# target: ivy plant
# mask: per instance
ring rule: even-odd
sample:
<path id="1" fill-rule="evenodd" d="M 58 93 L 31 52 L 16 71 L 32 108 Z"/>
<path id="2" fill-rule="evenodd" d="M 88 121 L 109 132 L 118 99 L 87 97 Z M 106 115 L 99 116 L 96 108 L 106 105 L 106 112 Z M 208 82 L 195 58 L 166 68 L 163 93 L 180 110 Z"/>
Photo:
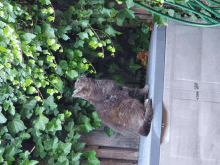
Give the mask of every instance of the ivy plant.
<path id="1" fill-rule="evenodd" d="M 86 144 L 80 138 L 80 131 L 87 134 L 96 128 L 101 126 L 101 122 L 94 108 L 90 103 L 80 99 L 73 99 L 71 96 L 74 90 L 74 82 L 81 74 L 90 73 L 100 77 L 101 72 L 97 72 L 96 68 L 94 64 L 96 60 L 104 60 L 117 55 L 115 53 L 121 49 L 115 38 L 123 33 L 119 31 L 112 24 L 122 25 L 124 21 L 130 22 L 138 20 L 131 8 L 134 2 L 130 0 L 120 1 L 116 2 L 126 4 L 127 8 L 120 10 L 114 9 L 115 2 L 100 0 L 95 1 L 87 0 L 67 1 L 69 0 L 39 0 L 31 1 L 1 0 L 0 3 L 0 163 L 7 165 L 11 164 L 28 165 L 33 165 L 41 162 L 58 165 L 79 164 L 82 157 L 86 159 L 88 165 L 93 164 L 97 165 L 101 163 L 96 157 L 95 151 L 91 151 L 83 153 L 82 151 Z M 125 67 L 134 75 L 142 66 L 135 63 L 135 58 L 125 61 L 121 60 Z M 132 45 L 133 52 L 137 52 L 142 49 L 147 49 L 147 45 Z M 136 43 L 142 43 L 141 34 L 145 28 L 141 31 L 131 31 L 132 34 L 137 32 Z M 108 66 L 109 73 L 113 74 L 120 69 L 113 64 Z M 106 127 L 105 132 L 110 136 L 114 132 Z M 114 80 L 123 80 L 120 76 L 115 75 Z"/>

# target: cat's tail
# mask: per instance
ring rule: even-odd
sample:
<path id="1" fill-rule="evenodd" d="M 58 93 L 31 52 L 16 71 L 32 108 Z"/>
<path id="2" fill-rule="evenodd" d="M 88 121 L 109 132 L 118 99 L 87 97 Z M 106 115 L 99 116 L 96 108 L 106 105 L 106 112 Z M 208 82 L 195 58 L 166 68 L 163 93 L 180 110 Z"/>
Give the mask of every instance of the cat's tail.
<path id="1" fill-rule="evenodd" d="M 152 99 L 146 99 L 144 103 L 144 106 L 146 110 L 144 122 L 143 124 L 140 128 L 138 132 L 141 136 L 147 136 L 149 134 L 151 126 L 151 122 L 153 118 L 153 114 L 154 114 L 152 106 Z"/>

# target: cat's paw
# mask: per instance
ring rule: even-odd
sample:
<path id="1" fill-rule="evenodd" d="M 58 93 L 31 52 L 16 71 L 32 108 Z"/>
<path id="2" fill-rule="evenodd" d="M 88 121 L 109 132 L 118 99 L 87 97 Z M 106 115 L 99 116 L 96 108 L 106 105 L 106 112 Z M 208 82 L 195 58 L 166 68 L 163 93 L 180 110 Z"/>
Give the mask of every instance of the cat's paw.
<path id="1" fill-rule="evenodd" d="M 147 108 L 152 108 L 152 99 L 145 99 L 144 103 L 144 107 Z"/>
<path id="2" fill-rule="evenodd" d="M 147 85 L 146 84 L 144 88 L 143 88 L 145 93 L 147 94 L 149 91 L 149 86 Z"/>

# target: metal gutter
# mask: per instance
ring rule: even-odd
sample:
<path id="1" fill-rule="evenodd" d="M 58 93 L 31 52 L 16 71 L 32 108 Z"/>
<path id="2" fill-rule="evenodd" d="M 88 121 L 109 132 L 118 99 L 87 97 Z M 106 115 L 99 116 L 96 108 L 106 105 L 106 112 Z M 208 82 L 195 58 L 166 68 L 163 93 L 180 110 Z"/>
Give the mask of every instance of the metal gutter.
<path id="1" fill-rule="evenodd" d="M 152 99 L 154 112 L 154 117 L 152 121 L 151 130 L 148 136 L 149 137 L 140 137 L 139 156 L 138 165 L 159 165 L 160 153 L 161 132 L 162 126 L 163 103 L 163 96 L 164 74 L 165 51 L 165 49 L 166 37 L 165 39 L 166 33 L 166 28 L 165 26 L 157 27 L 157 24 L 154 24 L 154 26 L 151 37 L 149 52 L 148 64 L 146 84 L 150 85 L 149 86 L 149 92 L 148 97 Z"/>

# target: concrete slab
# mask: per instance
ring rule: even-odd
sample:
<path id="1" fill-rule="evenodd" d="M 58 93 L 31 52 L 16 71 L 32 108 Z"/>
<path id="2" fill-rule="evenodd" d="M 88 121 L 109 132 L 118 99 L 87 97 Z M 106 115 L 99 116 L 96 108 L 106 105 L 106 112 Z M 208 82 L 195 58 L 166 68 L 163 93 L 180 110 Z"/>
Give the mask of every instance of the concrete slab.
<path id="1" fill-rule="evenodd" d="M 162 135 L 162 140 L 160 148 L 160 165 L 220 165 L 220 81 L 220 28 L 202 28 L 186 26 L 174 22 L 168 21 L 168 26 L 166 29 L 166 39 L 165 62 L 164 84 L 163 101 L 165 118 L 163 118 L 165 126 Z"/>

